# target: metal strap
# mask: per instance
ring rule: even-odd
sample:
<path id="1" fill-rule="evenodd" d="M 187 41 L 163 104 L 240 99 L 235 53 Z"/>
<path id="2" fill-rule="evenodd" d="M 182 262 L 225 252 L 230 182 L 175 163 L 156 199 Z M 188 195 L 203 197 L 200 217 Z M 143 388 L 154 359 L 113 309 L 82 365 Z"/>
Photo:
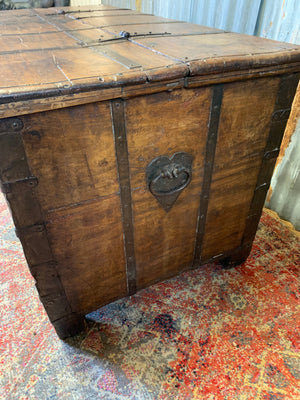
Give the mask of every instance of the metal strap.
<path id="1" fill-rule="evenodd" d="M 193 264 L 195 268 L 201 263 L 201 255 L 205 230 L 208 206 L 213 170 L 214 161 L 217 142 L 219 122 L 223 95 L 223 84 L 213 86 L 210 114 L 206 151 L 204 167 L 204 175 L 200 200 L 200 207 L 199 207 L 195 247 L 194 254 L 194 260 Z"/>
<path id="2" fill-rule="evenodd" d="M 123 227 L 124 237 L 124 244 L 126 263 L 127 287 L 129 296 L 136 292 L 136 265 L 134 245 L 133 220 L 130 176 L 129 165 L 127 139 L 125 120 L 124 104 L 123 100 L 118 99 L 111 101 L 111 108 L 116 154 L 120 189 L 121 207 Z"/>

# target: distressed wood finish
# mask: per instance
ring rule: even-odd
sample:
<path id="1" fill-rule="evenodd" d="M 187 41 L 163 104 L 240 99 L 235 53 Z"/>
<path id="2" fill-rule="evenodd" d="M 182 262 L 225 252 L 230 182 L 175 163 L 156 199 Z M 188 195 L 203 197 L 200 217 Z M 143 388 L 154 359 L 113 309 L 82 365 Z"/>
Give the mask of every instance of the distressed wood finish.
<path id="1" fill-rule="evenodd" d="M 244 261 L 250 252 L 299 77 L 300 49 L 296 46 L 142 14 L 129 10 L 102 5 L 94 6 L 0 12 L 0 174 L 1 188 L 9 203 L 18 235 L 42 302 L 60 338 L 76 334 L 84 325 L 84 315 L 114 300 L 134 293 L 141 288 L 212 260 L 219 260 L 227 267 Z"/>
<path id="2" fill-rule="evenodd" d="M 33 176 L 28 163 L 22 138 L 23 122 L 18 119 L 13 118 L 0 121 L 0 140 L 1 150 L 0 165 L 1 187 L 9 203 L 16 228 L 16 232 L 21 241 L 29 268 L 33 276 L 38 280 L 36 285 L 42 302 L 50 320 L 61 337 L 67 337 L 80 331 L 84 326 L 82 317 L 73 311 L 66 296 L 65 289 L 58 274 L 56 265 L 50 244 L 43 215 L 36 192 L 38 180 Z M 47 271 L 47 278 L 44 276 Z"/>
<path id="3" fill-rule="evenodd" d="M 54 257 L 58 264 L 57 269 L 73 311 L 83 315 L 95 309 L 95 307 L 107 304 L 117 298 L 126 296 L 127 292 L 122 223 L 120 205 L 120 199 L 118 195 L 111 195 L 99 200 L 69 207 L 64 209 L 47 213 L 47 229 Z"/>
<path id="4" fill-rule="evenodd" d="M 279 80 L 266 78 L 259 81 L 246 81 L 224 85 L 224 90 L 216 150 L 205 230 L 202 253 L 202 261 L 207 260 L 214 256 L 233 249 L 239 246 L 241 242 L 250 205 L 252 194 L 254 190 L 270 126 L 270 121 L 277 95 Z M 268 96 L 263 95 L 267 92 Z"/>
<path id="5" fill-rule="evenodd" d="M 110 102 L 102 102 L 48 112 L 29 115 L 24 118 L 23 140 L 32 173 L 40 179 L 37 189 L 41 205 L 44 210 L 60 208 L 75 203 L 82 202 L 115 193 L 119 192 L 118 176 L 115 158 L 114 142 L 112 132 Z"/>
<path id="6" fill-rule="evenodd" d="M 203 174 L 203 164 L 209 116 L 211 93 L 211 88 L 167 92 L 129 100 L 126 105 L 126 117 L 128 137 L 128 146 L 133 203 L 134 230 L 137 273 L 137 288 L 144 287 L 154 282 L 168 277 L 191 265 L 193 257 L 197 219 Z M 171 157 L 174 153 L 184 151 L 193 156 L 192 182 L 179 196 L 173 208 L 167 214 L 147 188 L 145 176 L 146 167 L 151 160 L 161 155 L 166 155 Z"/>

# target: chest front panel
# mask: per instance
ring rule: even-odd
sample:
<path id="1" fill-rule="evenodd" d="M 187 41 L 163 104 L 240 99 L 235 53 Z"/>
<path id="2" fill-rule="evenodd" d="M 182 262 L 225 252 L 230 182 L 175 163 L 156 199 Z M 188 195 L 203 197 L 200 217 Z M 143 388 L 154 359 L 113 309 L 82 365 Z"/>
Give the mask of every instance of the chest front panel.
<path id="1" fill-rule="evenodd" d="M 214 87 L 175 90 L 117 101 L 122 110 L 115 112 L 116 101 L 106 101 L 30 115 L 23 118 L 22 138 L 31 173 L 38 179 L 36 194 L 41 207 L 54 259 L 68 299 L 74 312 L 84 313 L 127 294 L 133 280 L 136 289 L 144 287 L 241 246 L 244 232 L 270 128 L 272 114 L 278 90 L 279 79 L 267 78 L 222 85 L 220 97 L 216 98 Z M 165 160 L 165 165 L 152 175 L 152 184 L 147 177 L 149 166 L 161 159 Z M 191 159 L 189 167 L 180 165 L 182 153 Z M 164 190 L 166 183 L 171 185 L 163 195 L 154 191 Z M 174 164 L 179 172 L 178 178 L 174 178 Z M 197 258 L 197 248 L 201 250 Z"/>

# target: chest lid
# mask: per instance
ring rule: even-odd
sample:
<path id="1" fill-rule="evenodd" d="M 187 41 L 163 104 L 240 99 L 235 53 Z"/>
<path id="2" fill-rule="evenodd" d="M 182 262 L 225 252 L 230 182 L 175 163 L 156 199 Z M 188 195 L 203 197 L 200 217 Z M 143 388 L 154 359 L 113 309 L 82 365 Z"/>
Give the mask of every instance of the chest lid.
<path id="1" fill-rule="evenodd" d="M 124 87 L 141 85 L 145 87 L 164 82 L 170 82 L 181 79 L 185 87 L 197 80 L 204 84 L 229 79 L 242 79 L 252 74 L 277 74 L 299 70 L 300 60 L 300 46 L 283 43 L 246 35 L 231 33 L 216 29 L 135 12 L 131 10 L 104 5 L 92 6 L 6 11 L 0 12 L 0 73 L 1 77 L 0 90 L 0 117 L 9 116 L 13 103 L 15 110 L 14 114 L 32 112 L 33 102 L 43 98 L 43 109 L 53 108 L 53 98 L 72 96 L 72 104 L 76 104 L 76 98 L 82 103 L 82 93 L 106 90 L 107 97 L 122 97 Z M 24 104 L 31 101 L 31 111 L 27 110 Z M 20 103 L 20 111 L 15 106 Z"/>

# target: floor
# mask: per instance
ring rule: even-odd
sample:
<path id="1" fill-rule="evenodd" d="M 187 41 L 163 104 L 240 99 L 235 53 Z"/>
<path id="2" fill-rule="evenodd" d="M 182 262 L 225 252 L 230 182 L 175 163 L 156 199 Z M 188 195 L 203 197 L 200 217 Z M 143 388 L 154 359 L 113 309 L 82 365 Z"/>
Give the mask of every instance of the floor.
<path id="1" fill-rule="evenodd" d="M 0 314 L 1 318 L 0 345 L 0 399 L 43 400 L 49 399 L 80 400 L 94 399 L 117 400 L 133 399 L 140 400 L 239 399 L 243 400 L 260 399 L 273 400 L 300 399 L 300 304 L 299 300 L 300 244 L 299 235 L 268 211 L 264 211 L 251 255 L 243 265 L 230 270 L 222 269 L 219 264 L 206 265 L 194 271 L 183 273 L 178 277 L 153 286 L 133 296 L 116 302 L 89 315 L 86 329 L 82 334 L 64 342 L 58 339 L 39 301 L 32 277 L 29 273 L 4 200 L 0 194 Z"/>

